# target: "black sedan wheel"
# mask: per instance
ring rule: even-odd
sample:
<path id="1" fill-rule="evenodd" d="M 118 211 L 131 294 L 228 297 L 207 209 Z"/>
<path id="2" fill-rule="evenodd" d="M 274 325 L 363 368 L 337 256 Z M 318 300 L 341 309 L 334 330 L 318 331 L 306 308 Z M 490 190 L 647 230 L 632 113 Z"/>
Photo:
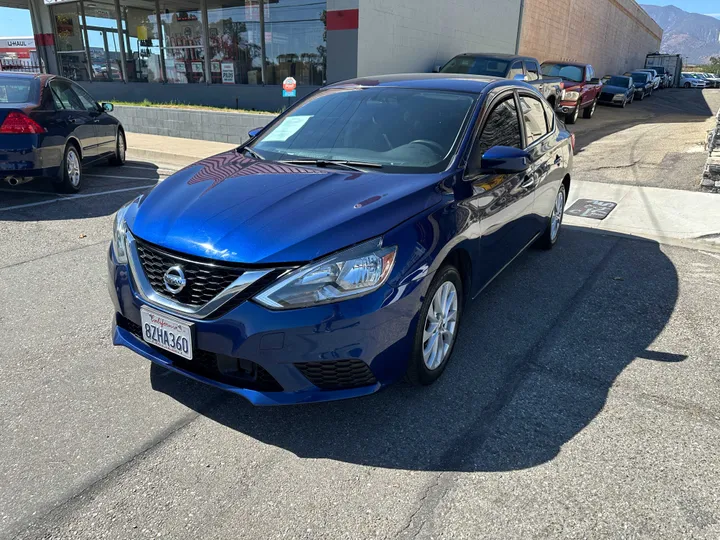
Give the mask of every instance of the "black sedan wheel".
<path id="1" fill-rule="evenodd" d="M 119 129 L 117 134 L 116 143 L 116 150 L 115 155 L 109 160 L 111 164 L 117 166 L 121 166 L 125 164 L 126 156 L 126 140 L 124 132 L 122 129 Z"/>
<path id="2" fill-rule="evenodd" d="M 66 146 L 64 157 L 58 175 L 59 175 L 58 182 L 54 183 L 57 191 L 65 193 L 76 193 L 80 190 L 82 178 L 82 165 L 79 153 L 77 147 L 71 143 Z"/>
<path id="3" fill-rule="evenodd" d="M 427 292 L 420 312 L 413 347 L 406 374 L 406 380 L 413 385 L 429 385 L 439 378 L 443 372 L 452 354 L 456 339 L 461 318 L 463 305 L 463 292 L 461 276 L 455 266 L 445 265 L 438 271 Z"/>

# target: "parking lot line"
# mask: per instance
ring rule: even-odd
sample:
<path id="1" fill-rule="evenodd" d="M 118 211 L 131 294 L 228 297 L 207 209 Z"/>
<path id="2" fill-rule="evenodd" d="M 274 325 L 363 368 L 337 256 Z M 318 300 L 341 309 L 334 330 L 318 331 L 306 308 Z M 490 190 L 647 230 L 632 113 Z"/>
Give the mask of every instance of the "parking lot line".
<path id="1" fill-rule="evenodd" d="M 44 201 L 11 206 L 0 208 L 0 212 L 38 206 L 46 205 L 64 201 L 95 197 L 100 196 L 124 192 L 141 190 L 154 187 L 154 183 L 153 185 L 138 186 L 95 193 L 64 196 L 60 198 Z"/>
<path id="2" fill-rule="evenodd" d="M 61 194 L 51 191 L 45 191 L 29 190 L 10 188 L 0 188 L 0 192 L 3 192 L 15 194 L 25 194 L 46 195 L 62 197 L 66 197 L 70 195 Z"/>
<path id="3" fill-rule="evenodd" d="M 101 174 L 85 173 L 85 177 L 107 178 L 112 179 L 138 180 L 154 180 L 151 178 L 145 178 L 136 176 L 114 175 L 105 175 Z M 168 175 L 158 175 L 158 177 L 166 176 Z"/>

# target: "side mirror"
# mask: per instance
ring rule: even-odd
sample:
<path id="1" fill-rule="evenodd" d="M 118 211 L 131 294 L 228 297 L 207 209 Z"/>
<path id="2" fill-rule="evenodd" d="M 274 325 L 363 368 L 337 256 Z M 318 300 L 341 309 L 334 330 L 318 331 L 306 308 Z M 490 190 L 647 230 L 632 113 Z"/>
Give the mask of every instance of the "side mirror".
<path id="1" fill-rule="evenodd" d="M 248 132 L 248 135 L 251 139 L 257 136 L 264 128 L 264 126 L 262 127 L 254 128 Z"/>
<path id="2" fill-rule="evenodd" d="M 102 109 L 106 112 L 112 112 L 114 109 L 114 105 L 111 103 L 105 103 L 105 102 L 101 104 Z"/>
<path id="3" fill-rule="evenodd" d="M 489 173 L 510 174 L 523 172 L 527 170 L 530 164 L 531 159 L 530 155 L 527 151 L 517 148 L 502 146 L 495 146 L 486 151 L 481 160 L 480 172 Z"/>
<path id="4" fill-rule="evenodd" d="M 433 67 L 432 72 L 435 73 L 440 73 L 442 66 L 438 65 L 437 65 Z"/>
<path id="5" fill-rule="evenodd" d="M 526 75 L 522 74 L 518 74 L 513 77 L 513 80 L 518 81 L 527 81 L 528 79 L 528 77 Z"/>

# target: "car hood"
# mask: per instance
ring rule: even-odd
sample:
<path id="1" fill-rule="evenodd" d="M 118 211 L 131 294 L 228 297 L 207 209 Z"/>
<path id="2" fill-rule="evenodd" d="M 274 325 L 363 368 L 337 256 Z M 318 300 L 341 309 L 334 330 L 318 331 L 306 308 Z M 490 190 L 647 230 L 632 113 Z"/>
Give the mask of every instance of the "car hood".
<path id="1" fill-rule="evenodd" d="M 139 201 L 126 217 L 130 231 L 143 240 L 183 253 L 225 261 L 250 264 L 283 263 L 308 261 L 381 234 L 442 200 L 438 185 L 443 179 L 443 174 L 381 174 L 297 166 L 243 157 L 234 150 L 205 159 L 178 172 L 163 181 Z"/>
<path id="2" fill-rule="evenodd" d="M 605 93 L 621 94 L 626 93 L 630 89 L 628 88 L 621 87 L 606 85 L 604 85 L 603 88 L 602 92 Z"/>

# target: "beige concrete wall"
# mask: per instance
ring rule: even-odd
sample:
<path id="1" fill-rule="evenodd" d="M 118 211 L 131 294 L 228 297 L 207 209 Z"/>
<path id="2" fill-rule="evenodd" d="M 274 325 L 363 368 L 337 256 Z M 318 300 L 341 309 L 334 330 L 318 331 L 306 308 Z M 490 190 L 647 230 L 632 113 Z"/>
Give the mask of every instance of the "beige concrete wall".
<path id="1" fill-rule="evenodd" d="M 598 76 L 621 74 L 630 69 L 644 67 L 645 55 L 659 50 L 663 31 L 634 0 L 526 0 L 521 34 L 520 53 L 537 57 L 540 61 L 555 60 L 582 62 L 592 64 Z"/>
<path id="2" fill-rule="evenodd" d="M 359 8 L 358 63 L 358 76 L 392 73 L 428 72 L 436 65 L 443 65 L 455 55 L 465 52 L 515 53 L 519 23 L 520 0 L 360 0 Z"/>

